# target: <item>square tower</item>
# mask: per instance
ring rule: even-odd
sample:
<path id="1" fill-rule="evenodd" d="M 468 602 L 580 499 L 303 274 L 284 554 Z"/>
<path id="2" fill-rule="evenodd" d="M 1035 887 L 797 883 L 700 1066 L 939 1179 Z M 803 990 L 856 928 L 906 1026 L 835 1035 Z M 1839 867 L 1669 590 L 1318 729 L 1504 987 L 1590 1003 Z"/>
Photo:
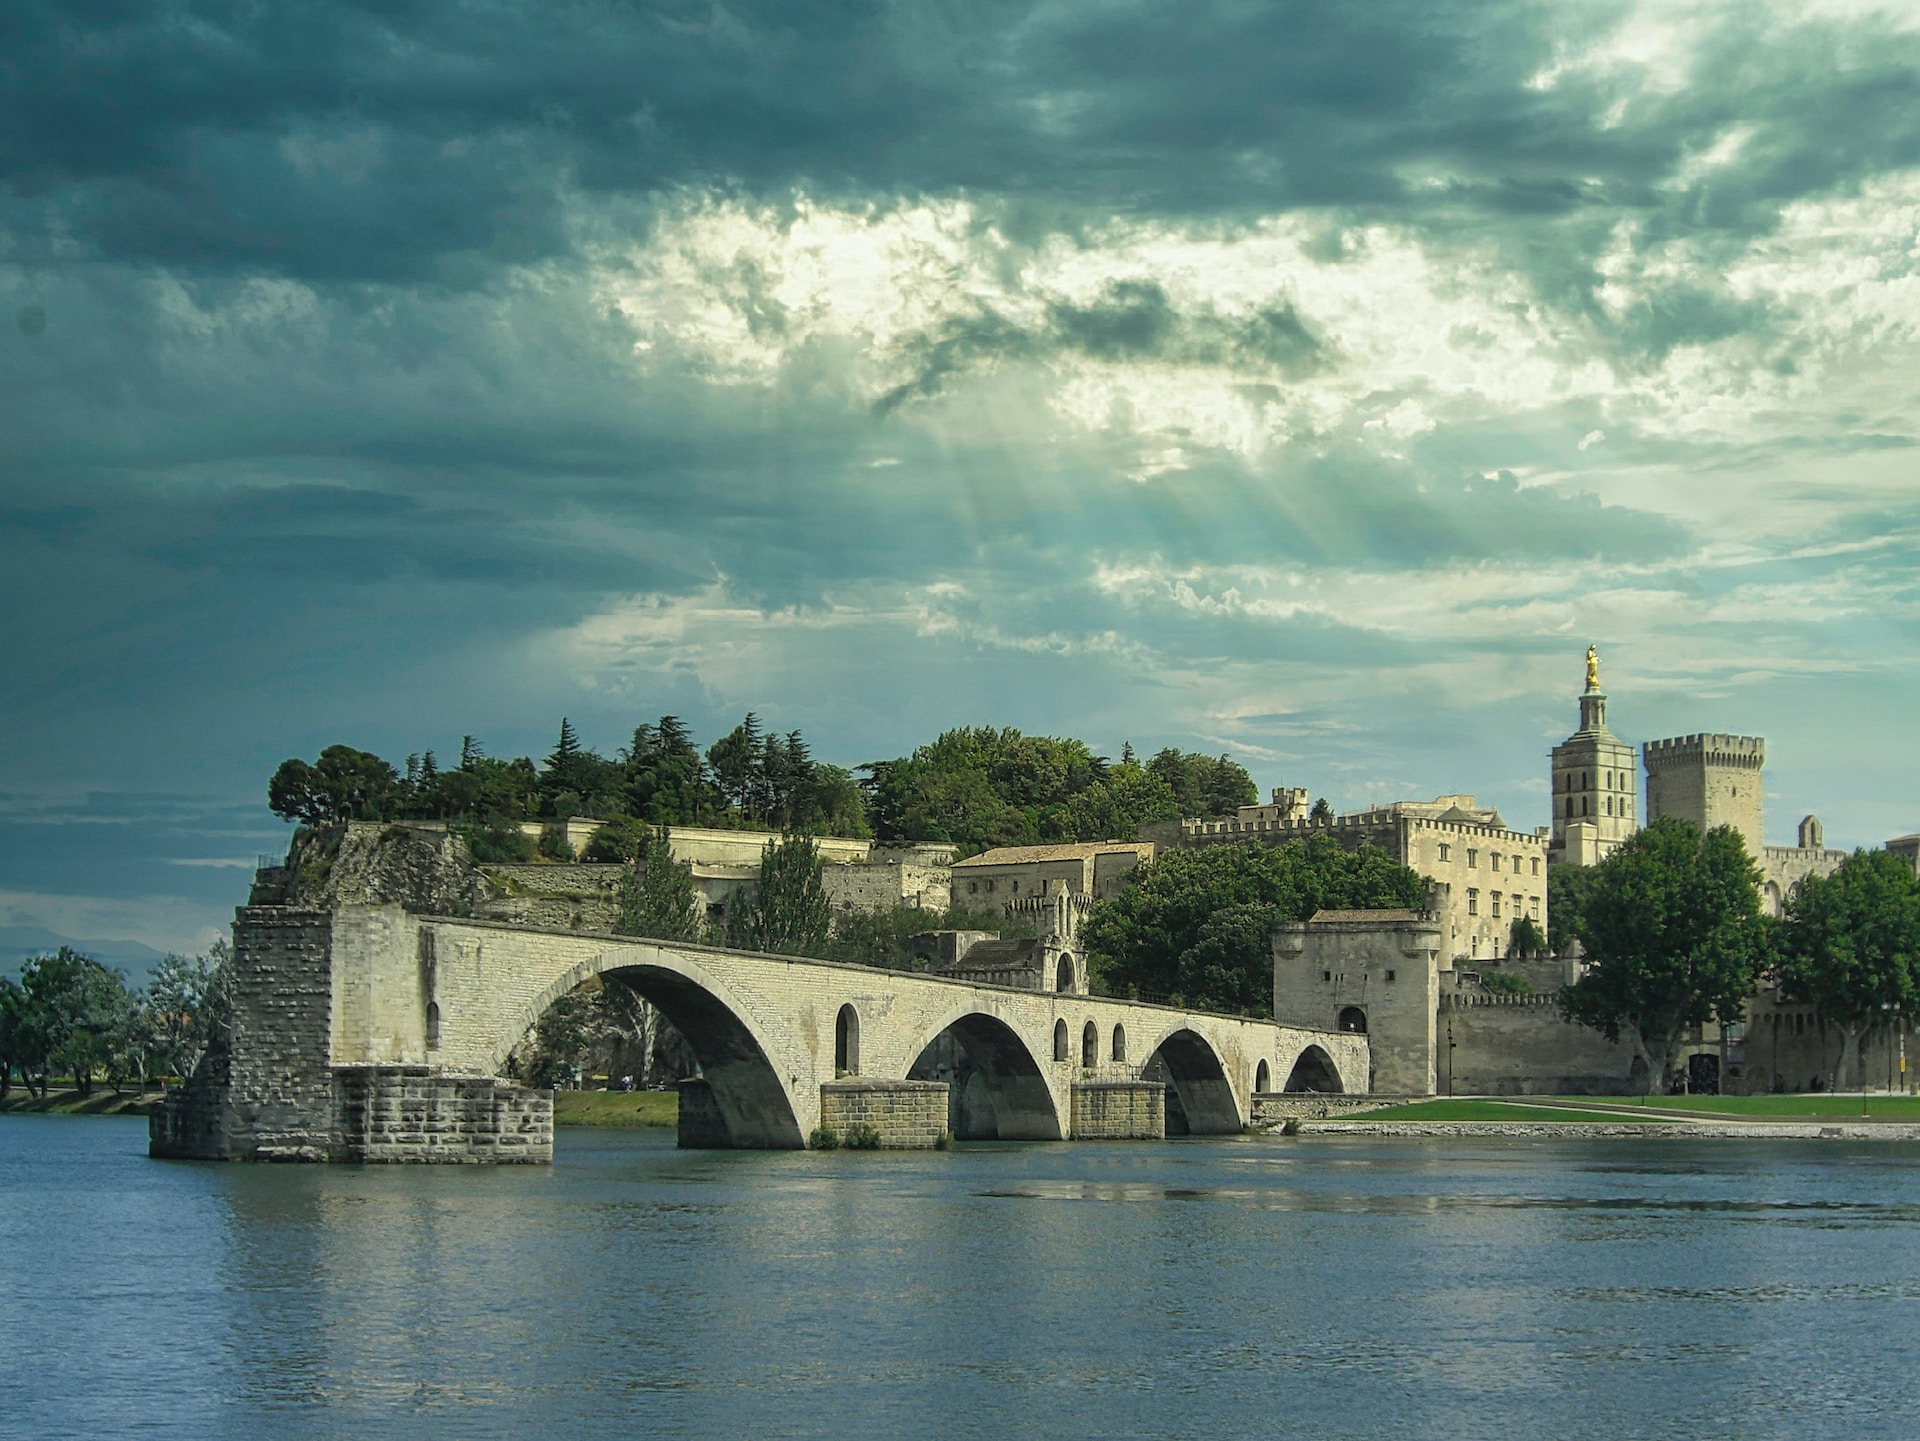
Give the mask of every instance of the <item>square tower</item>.
<path id="1" fill-rule="evenodd" d="M 1670 815 L 1689 821 L 1703 832 L 1730 824 L 1743 836 L 1750 856 L 1759 859 L 1763 852 L 1763 771 L 1765 747 L 1764 738 L 1714 733 L 1703 733 L 1647 743 L 1642 750 L 1647 773 L 1647 821 Z"/>
<path id="2" fill-rule="evenodd" d="M 1598 655 L 1590 649 L 1588 655 L 1587 688 L 1580 698 L 1580 728 L 1552 751 L 1550 864 L 1596 865 L 1634 833 L 1637 827 L 1636 787 L 1638 768 L 1633 747 L 1612 733 L 1606 723 L 1606 696 L 1598 688 Z"/>

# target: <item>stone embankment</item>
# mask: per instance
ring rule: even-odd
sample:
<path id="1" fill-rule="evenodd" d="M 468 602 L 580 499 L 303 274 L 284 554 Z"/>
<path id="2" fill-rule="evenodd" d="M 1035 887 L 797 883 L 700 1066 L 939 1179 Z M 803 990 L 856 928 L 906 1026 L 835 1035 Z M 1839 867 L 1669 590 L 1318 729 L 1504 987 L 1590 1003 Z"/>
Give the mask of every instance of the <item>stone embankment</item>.
<path id="1" fill-rule="evenodd" d="M 1304 1136 L 1338 1135 L 1410 1138 L 1509 1138 L 1513 1139 L 1620 1138 L 1783 1140 L 1920 1141 L 1920 1125 L 1905 1123 L 1806 1121 L 1696 1121 L 1679 1119 L 1655 1122 L 1425 1121 L 1310 1120 L 1298 1120 L 1296 1134 Z M 1269 1134 L 1282 1128 L 1276 1126 L 1266 1128 Z"/>

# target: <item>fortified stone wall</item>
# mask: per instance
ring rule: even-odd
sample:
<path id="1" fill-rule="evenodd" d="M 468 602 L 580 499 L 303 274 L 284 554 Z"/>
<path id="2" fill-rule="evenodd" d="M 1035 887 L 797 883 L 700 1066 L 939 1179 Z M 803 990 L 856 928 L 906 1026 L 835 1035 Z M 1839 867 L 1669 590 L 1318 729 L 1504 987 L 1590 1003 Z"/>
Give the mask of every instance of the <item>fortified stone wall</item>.
<path id="1" fill-rule="evenodd" d="M 1558 1014 L 1558 994 L 1502 996 L 1462 991 L 1441 994 L 1437 1063 L 1440 1090 L 1452 1094 L 1520 1095 L 1537 1094 L 1623 1095 L 1634 1090 L 1632 1047 L 1607 1041 L 1598 1031 L 1564 1021 Z"/>
<path id="2" fill-rule="evenodd" d="M 1689 821 L 1703 831 L 1730 824 L 1742 834 L 1750 854 L 1758 856 L 1764 845 L 1763 787 L 1764 739 L 1716 733 L 1698 733 L 1666 740 L 1648 742 L 1642 749 L 1647 775 L 1647 815 L 1649 822 L 1668 815 Z"/>

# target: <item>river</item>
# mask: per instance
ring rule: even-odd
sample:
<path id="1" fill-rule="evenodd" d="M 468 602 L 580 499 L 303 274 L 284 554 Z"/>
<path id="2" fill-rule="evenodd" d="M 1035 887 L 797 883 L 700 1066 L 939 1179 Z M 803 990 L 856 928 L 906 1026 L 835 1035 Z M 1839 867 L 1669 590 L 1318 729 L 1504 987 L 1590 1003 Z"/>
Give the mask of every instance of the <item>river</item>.
<path id="1" fill-rule="evenodd" d="M 678 1152 L 669 1133 L 561 1130 L 552 1168 L 265 1167 L 147 1161 L 141 1121 L 0 1115 L 0 1433 L 10 1437 L 401 1438 L 1279 1436 L 1416 1438 L 1909 1437 L 1920 1435 L 1920 1151 L 1886 1144 L 1654 1141 L 1532 1142 L 1258 1138 L 1168 1143 L 969 1146 L 933 1154 Z"/>

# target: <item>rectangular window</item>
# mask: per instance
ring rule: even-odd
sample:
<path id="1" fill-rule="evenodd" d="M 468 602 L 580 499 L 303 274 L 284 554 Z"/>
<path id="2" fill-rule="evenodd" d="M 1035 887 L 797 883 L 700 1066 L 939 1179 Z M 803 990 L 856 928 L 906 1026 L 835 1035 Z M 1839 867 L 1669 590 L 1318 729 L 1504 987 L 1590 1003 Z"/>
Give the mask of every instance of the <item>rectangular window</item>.
<path id="1" fill-rule="evenodd" d="M 1467 894 L 1467 909 L 1469 915 L 1478 915 L 1479 891 L 1474 888 L 1469 888 Z"/>
<path id="2" fill-rule="evenodd" d="M 1495 852 L 1490 854 L 1490 868 L 1497 873 L 1502 869 L 1502 857 L 1501 853 Z"/>
<path id="3" fill-rule="evenodd" d="M 1330 971 L 1323 970 L 1323 982 L 1331 982 L 1332 977 Z"/>
<path id="4" fill-rule="evenodd" d="M 1438 857 L 1440 862 L 1444 863 L 1450 861 L 1450 845 L 1446 843 L 1440 843 L 1438 847 Z"/>
<path id="5" fill-rule="evenodd" d="M 1537 921 L 1540 913 L 1540 901 L 1538 896 L 1528 897 L 1528 907 L 1530 916 Z"/>
<path id="6" fill-rule="evenodd" d="M 1538 857 L 1532 859 L 1532 874 L 1536 876 L 1540 875 L 1541 871 L 1541 861 Z"/>
<path id="7" fill-rule="evenodd" d="M 1497 891 L 1490 893 L 1491 913 L 1493 918 L 1499 918 L 1501 914 L 1501 894 Z"/>
<path id="8" fill-rule="evenodd" d="M 1385 972 L 1385 981 L 1389 983 L 1395 982 L 1396 974 L 1395 970 L 1390 969 Z"/>
<path id="9" fill-rule="evenodd" d="M 1467 863 L 1469 868 L 1473 868 L 1477 867 L 1477 861 L 1478 853 L 1477 849 L 1469 848 L 1467 855 Z"/>

